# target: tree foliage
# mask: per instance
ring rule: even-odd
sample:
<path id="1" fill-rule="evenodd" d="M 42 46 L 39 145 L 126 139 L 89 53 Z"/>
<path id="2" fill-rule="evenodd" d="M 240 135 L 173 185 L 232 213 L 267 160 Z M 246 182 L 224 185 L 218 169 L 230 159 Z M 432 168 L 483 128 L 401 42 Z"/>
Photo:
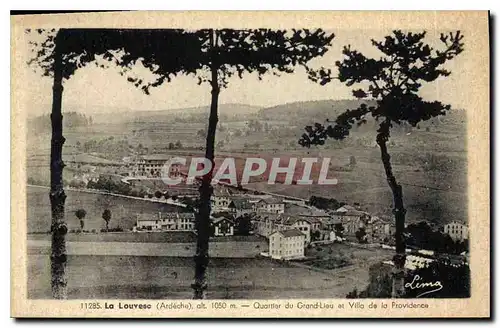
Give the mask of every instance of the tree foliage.
<path id="1" fill-rule="evenodd" d="M 112 215 L 110 210 L 109 209 L 105 209 L 102 214 L 102 217 L 106 224 L 106 229 L 107 231 L 109 227 L 109 223 L 111 219 Z"/>
<path id="2" fill-rule="evenodd" d="M 239 235 L 248 236 L 250 233 L 252 229 L 252 225 L 251 221 L 252 219 L 252 215 L 248 213 L 245 213 L 245 214 L 237 218 L 236 223 L 236 233 Z"/>
<path id="3" fill-rule="evenodd" d="M 376 100 L 376 105 L 369 105 L 362 103 L 358 108 L 346 110 L 333 121 L 325 125 L 318 123 L 313 126 L 307 126 L 306 131 L 299 142 L 302 146 L 322 145 L 327 138 L 343 139 L 349 135 L 349 131 L 355 124 L 360 125 L 366 122 L 366 115 L 369 114 L 380 122 L 377 137 L 386 140 L 390 137 L 390 128 L 395 124 L 406 122 L 414 126 L 421 122 L 436 116 L 445 114 L 451 107 L 438 101 L 425 101 L 418 93 L 423 84 L 452 74 L 442 66 L 464 50 L 463 35 L 458 31 L 448 35 L 442 34 L 440 40 L 444 46 L 443 50 L 434 49 L 423 41 L 427 32 L 415 33 L 396 30 L 382 41 L 372 40 L 372 44 L 384 55 L 378 59 L 370 58 L 346 45 L 343 50 L 344 59 L 335 63 L 338 69 L 338 80 L 349 86 L 360 86 L 352 91 L 355 98 Z M 325 84 L 335 79 L 330 69 L 323 68 L 317 71 L 309 70 L 309 76 L 314 81 Z"/>
<path id="4" fill-rule="evenodd" d="M 86 215 L 86 211 L 83 209 L 79 209 L 75 211 L 75 216 L 80 220 L 84 219 Z"/>
<path id="5" fill-rule="evenodd" d="M 360 227 L 356 232 L 355 235 L 358 241 L 358 242 L 362 243 L 366 243 L 367 241 L 367 235 L 366 231 L 364 227 Z"/>
<path id="6" fill-rule="evenodd" d="M 230 78 L 235 75 L 242 79 L 243 73 L 256 73 L 259 79 L 268 72 L 277 75 L 284 73 L 292 73 L 297 65 L 305 66 L 313 58 L 324 55 L 334 36 L 319 29 L 312 31 L 307 29 L 293 30 L 247 29 L 243 30 L 223 29 L 219 30 L 205 29 L 192 31 L 184 30 L 122 30 L 100 29 L 64 29 L 57 31 L 36 30 L 40 34 L 47 32 L 47 37 L 41 41 L 33 41 L 35 56 L 31 62 L 41 67 L 45 75 L 50 75 L 56 66 L 54 62 L 62 64 L 62 73 L 53 74 L 67 79 L 79 68 L 92 63 L 105 68 L 112 63 L 121 68 L 120 74 L 126 76 L 127 80 L 149 95 L 150 88 L 159 86 L 178 75 L 191 75 L 197 78 L 199 84 L 209 83 L 212 89 L 210 112 L 206 143 L 205 155 L 208 160 L 214 161 L 215 135 L 218 119 L 217 106 L 220 89 L 227 87 Z M 208 237 L 212 171 L 204 176 L 200 192 L 200 205 L 196 223 L 198 233 L 197 248 L 195 259 L 195 298 L 201 298 L 206 287 L 205 272 L 208 265 Z M 137 76 L 134 70 L 139 64 L 148 69 L 154 77 L 150 80 Z M 54 60 L 56 54 L 62 56 L 62 63 Z M 174 147 L 181 148 L 180 141 Z"/>
<path id="7" fill-rule="evenodd" d="M 418 282 L 434 283 L 440 282 L 443 288 L 421 296 L 421 294 L 438 288 L 435 287 L 417 288 L 406 288 L 404 298 L 415 298 L 419 297 L 426 298 L 465 298 L 470 297 L 470 288 L 471 282 L 469 265 L 462 263 L 450 263 L 445 261 L 437 260 L 432 262 L 427 266 L 406 273 L 405 278 L 405 284 L 412 284 L 412 281 L 418 276 Z M 391 289 L 392 281 L 390 272 L 390 268 L 383 264 L 375 264 L 369 268 L 369 283 L 365 290 L 359 291 L 356 288 L 345 297 L 349 298 L 387 298 L 391 297 Z"/>
<path id="8" fill-rule="evenodd" d="M 354 109 L 347 109 L 332 122 L 327 121 L 327 124 L 317 123 L 313 126 L 307 126 L 299 142 L 302 146 L 323 145 L 328 138 L 341 140 L 347 137 L 355 124 L 359 126 L 367 122 L 367 116 L 371 115 L 378 125 L 376 140 L 381 152 L 381 157 L 388 183 L 393 195 L 396 231 L 395 236 L 396 247 L 393 297 L 400 297 L 404 296 L 404 275 L 405 249 L 404 230 L 406 210 L 404 206 L 402 186 L 398 183 L 393 173 L 391 161 L 387 146 L 393 124 L 408 124 L 414 127 L 420 122 L 446 113 L 452 107 L 437 101 L 426 101 L 418 93 L 424 83 L 434 81 L 440 77 L 446 77 L 452 73 L 442 66 L 463 51 L 462 34 L 458 31 L 449 35 L 441 34 L 440 40 L 444 49 L 435 50 L 424 41 L 426 32 L 416 33 L 396 30 L 382 41 L 372 40 L 372 44 L 383 54 L 377 59 L 367 57 L 358 51 L 351 49 L 350 45 L 344 47 L 343 51 L 344 59 L 335 63 L 338 69 L 338 76 L 333 78 L 331 69 L 309 70 L 310 78 L 323 85 L 330 82 L 335 78 L 349 86 L 357 86 L 351 91 L 354 97 L 367 100 Z"/>
<path id="9" fill-rule="evenodd" d="M 460 241 L 455 241 L 447 234 L 432 229 L 426 221 L 422 221 L 415 224 L 409 224 L 406 230 L 409 235 L 407 239 L 407 244 L 421 249 L 431 250 L 437 253 L 456 254 L 460 254 L 465 251 L 469 251 L 468 240 Z"/>
<path id="10" fill-rule="evenodd" d="M 120 74 L 125 76 L 127 80 L 148 94 L 151 88 L 159 86 L 180 74 L 198 77 L 198 83 L 210 82 L 209 72 L 212 66 L 212 61 L 216 59 L 219 70 L 219 85 L 226 87 L 230 77 L 236 75 L 241 78 L 243 74 L 256 72 L 260 80 L 266 72 L 278 75 L 282 73 L 292 73 L 296 65 L 304 65 L 313 58 L 324 55 L 334 36 L 320 29 L 312 31 L 307 29 L 293 30 L 247 29 L 243 30 L 223 29 L 217 31 L 217 47 L 214 52 L 209 42 L 211 29 L 203 29 L 194 31 L 179 29 L 48 29 L 25 30 L 32 35 L 30 42 L 33 57 L 28 63 L 41 70 L 43 75 L 52 76 L 56 39 L 60 39 L 58 45 L 63 57 L 63 77 L 68 80 L 78 69 L 92 64 L 106 69 L 111 63 L 121 68 Z M 150 82 L 138 76 L 134 70 L 135 65 L 142 65 L 153 73 L 155 77 Z"/>
<path id="11" fill-rule="evenodd" d="M 28 63 L 41 70 L 44 76 L 52 76 L 56 44 L 62 56 L 64 79 L 69 79 L 79 69 L 91 64 L 107 69 L 112 64 L 122 68 L 120 74 L 126 76 L 128 81 L 133 83 L 147 92 L 150 85 L 144 84 L 142 80 L 135 78 L 132 70 L 134 66 L 140 62 L 148 69 L 155 71 L 153 56 L 154 57 L 163 52 L 162 73 L 166 73 L 163 79 L 168 80 L 174 75 L 182 71 L 188 73 L 195 69 L 192 65 L 185 65 L 198 56 L 200 50 L 197 36 L 192 33 L 178 29 L 152 29 L 148 30 L 138 29 L 52 29 L 48 30 L 42 29 L 33 30 L 27 29 L 28 34 L 38 34 L 39 38 L 32 38 L 29 42 L 34 55 Z"/>

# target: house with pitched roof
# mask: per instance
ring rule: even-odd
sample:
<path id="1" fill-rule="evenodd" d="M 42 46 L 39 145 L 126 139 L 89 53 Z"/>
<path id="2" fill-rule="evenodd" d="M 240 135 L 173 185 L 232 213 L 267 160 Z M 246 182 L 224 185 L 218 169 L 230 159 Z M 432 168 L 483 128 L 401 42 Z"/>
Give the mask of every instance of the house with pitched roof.
<path id="1" fill-rule="evenodd" d="M 300 218 L 308 221 L 311 226 L 311 230 L 314 231 L 321 230 L 323 227 L 325 222 L 327 222 L 331 217 L 326 211 L 316 208 L 312 206 L 301 205 L 291 204 L 286 204 L 285 209 L 285 214 L 291 216 L 300 217 Z"/>
<path id="2" fill-rule="evenodd" d="M 304 257 L 305 239 L 305 235 L 297 229 L 287 229 L 289 230 L 274 231 L 269 237 L 269 253 L 272 258 L 279 259 L 286 259 L 284 260 L 302 258 Z"/>
<path id="3" fill-rule="evenodd" d="M 256 215 L 254 219 L 255 233 L 264 237 L 269 238 L 270 234 L 277 230 L 276 226 L 278 222 L 282 220 L 282 214 L 261 213 Z"/>
<path id="4" fill-rule="evenodd" d="M 253 207 L 252 205 L 247 198 L 243 197 L 232 197 L 230 202 L 228 206 L 228 210 L 233 213 L 237 217 L 244 216 L 242 215 L 253 213 Z"/>
<path id="5" fill-rule="evenodd" d="M 366 212 L 358 210 L 353 207 L 349 205 L 344 205 L 335 211 L 331 213 L 332 218 L 340 220 L 345 230 L 344 231 L 346 235 L 354 236 L 357 231 L 361 228 L 366 227 L 367 224 L 370 218 L 370 214 Z"/>
<path id="6" fill-rule="evenodd" d="M 273 258 L 278 259 L 282 259 L 286 260 L 304 258 L 304 239 L 305 237 L 303 233 L 295 229 L 287 229 L 289 230 L 274 231 L 269 237 L 269 255 Z"/>
<path id="7" fill-rule="evenodd" d="M 167 231 L 194 231 L 194 227 L 195 217 L 194 213 L 186 212 L 167 212 L 165 213 L 159 212 L 155 215 L 149 214 L 141 214 L 137 216 L 136 223 L 136 230 Z"/>
<path id="8" fill-rule="evenodd" d="M 269 197 L 267 198 L 262 198 L 257 201 L 252 203 L 252 207 L 254 212 L 259 213 L 273 213 L 280 214 L 284 213 L 285 209 L 285 205 L 283 201 L 280 199 L 273 197 Z"/>
<path id="9" fill-rule="evenodd" d="M 230 236 L 234 235 L 235 221 L 233 215 L 227 212 L 223 212 L 212 215 L 212 225 L 214 233 L 214 236 Z"/>
<path id="10" fill-rule="evenodd" d="M 215 211 L 224 211 L 228 210 L 231 200 L 231 195 L 227 189 L 225 188 L 221 188 L 215 187 L 212 195 L 211 200 L 212 209 Z"/>
<path id="11" fill-rule="evenodd" d="M 366 222 L 365 229 L 367 236 L 368 242 L 383 242 L 389 240 L 394 236 L 395 232 L 395 226 L 394 222 L 392 222 L 391 218 L 382 216 L 373 216 Z"/>
<path id="12" fill-rule="evenodd" d="M 255 218 L 255 230 L 257 234 L 263 236 L 267 238 L 273 233 L 277 231 L 290 230 L 294 229 L 299 231 L 304 234 L 304 241 L 307 245 L 311 240 L 311 225 L 308 219 L 303 219 L 299 217 L 295 216 L 290 216 L 283 214 L 262 214 L 262 213 Z"/>
<path id="13" fill-rule="evenodd" d="M 308 245 L 311 241 L 311 236 L 312 226 L 309 219 L 304 219 L 300 217 L 283 216 L 281 220 L 276 223 L 276 230 L 280 231 L 287 230 L 291 230 L 295 229 L 303 233 L 305 237 L 304 242 Z"/>

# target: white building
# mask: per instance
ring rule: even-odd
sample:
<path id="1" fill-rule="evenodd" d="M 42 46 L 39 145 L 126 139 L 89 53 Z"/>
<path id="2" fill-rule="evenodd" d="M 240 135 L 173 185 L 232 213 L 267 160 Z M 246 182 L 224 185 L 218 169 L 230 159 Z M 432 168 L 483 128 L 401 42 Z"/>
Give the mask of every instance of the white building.
<path id="1" fill-rule="evenodd" d="M 229 209 L 229 206 L 231 202 L 231 196 L 227 190 L 223 189 L 219 190 L 220 189 L 215 189 L 212 195 L 211 200 L 211 204 L 213 211 L 225 211 Z"/>
<path id="2" fill-rule="evenodd" d="M 454 221 L 449 223 L 444 226 L 444 233 L 448 234 L 454 241 L 463 241 L 468 238 L 468 226 L 460 222 Z"/>
<path id="3" fill-rule="evenodd" d="M 305 235 L 301 232 L 295 229 L 279 231 L 277 231 L 271 234 L 269 240 L 269 253 L 272 258 L 279 259 L 287 259 L 304 258 L 304 251 Z"/>
<path id="4" fill-rule="evenodd" d="M 164 166 L 173 156 L 162 154 L 153 154 L 151 155 L 145 155 L 140 157 L 135 165 L 135 168 L 131 175 L 134 176 L 160 177 L 162 174 L 166 174 Z M 181 164 L 177 163 L 173 163 L 170 165 L 168 173 L 171 178 L 176 177 L 180 175 L 181 169 Z"/>
<path id="5" fill-rule="evenodd" d="M 283 201 L 273 197 L 269 198 L 263 198 L 259 200 L 256 202 L 252 203 L 252 207 L 254 211 L 254 212 L 261 213 L 270 213 L 281 214 L 285 212 L 285 205 Z"/>
<path id="6" fill-rule="evenodd" d="M 246 198 L 242 197 L 239 197 L 235 196 L 237 197 L 232 197 L 232 198 L 229 205 L 228 206 L 228 210 L 233 213 L 234 213 L 237 218 L 246 214 L 254 213 L 253 212 L 252 204 Z"/>
<path id="7" fill-rule="evenodd" d="M 140 230 L 169 231 L 194 231 L 194 227 L 195 217 L 194 213 L 180 213 L 176 212 L 162 213 L 160 212 L 156 215 L 141 215 L 137 217 L 136 224 L 136 229 Z"/>

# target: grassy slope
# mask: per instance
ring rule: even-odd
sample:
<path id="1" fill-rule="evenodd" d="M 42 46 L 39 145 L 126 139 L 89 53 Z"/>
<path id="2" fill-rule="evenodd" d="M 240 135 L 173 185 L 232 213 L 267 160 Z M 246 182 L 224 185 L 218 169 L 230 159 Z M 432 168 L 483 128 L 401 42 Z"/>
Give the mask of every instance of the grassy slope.
<path id="1" fill-rule="evenodd" d="M 105 223 L 101 216 L 105 208 L 110 209 L 112 216 L 110 223 L 110 228 L 119 226 L 125 229 L 131 229 L 136 221 L 136 215 L 140 213 L 149 214 L 156 214 L 160 211 L 164 212 L 169 211 L 175 211 L 180 208 L 172 205 L 132 199 L 113 196 L 103 195 L 66 190 L 67 195 L 65 211 L 69 229 L 75 229 L 79 228 L 79 221 L 74 214 L 76 210 L 82 208 L 86 210 L 87 214 L 85 220 L 85 229 L 90 230 L 94 229 L 99 230 L 105 227 Z M 28 187 L 27 204 L 27 216 L 28 232 L 45 232 L 50 230 L 51 214 L 48 189 L 44 188 Z"/>
<path id="2" fill-rule="evenodd" d="M 69 256 L 67 269 L 68 283 L 68 298 L 73 299 L 188 299 L 192 297 L 191 283 L 194 275 L 192 258 L 113 256 Z M 286 298 L 322 298 L 343 297 L 354 288 L 354 284 L 363 283 L 368 277 L 356 279 L 348 275 L 338 280 L 327 274 L 305 269 L 266 259 L 210 259 L 208 274 L 209 286 L 207 292 L 207 299 L 224 298 L 269 299 Z M 50 298 L 50 261 L 48 256 L 30 255 L 28 259 L 28 275 L 30 283 L 28 287 L 28 298 Z"/>

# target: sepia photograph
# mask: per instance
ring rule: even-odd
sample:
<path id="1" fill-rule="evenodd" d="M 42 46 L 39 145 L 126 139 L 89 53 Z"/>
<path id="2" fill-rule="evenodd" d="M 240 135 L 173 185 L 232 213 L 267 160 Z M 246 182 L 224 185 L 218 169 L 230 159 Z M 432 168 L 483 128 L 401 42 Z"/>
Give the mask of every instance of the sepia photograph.
<path id="1" fill-rule="evenodd" d="M 228 12 L 222 21 L 210 27 L 211 13 L 199 13 L 200 23 L 189 23 L 196 13 L 170 14 L 155 12 L 126 13 L 19 16 L 12 18 L 12 81 L 13 123 L 21 127 L 13 134 L 12 219 L 13 276 L 13 299 L 23 316 L 59 316 L 66 312 L 48 308 L 22 307 L 20 302 L 76 301 L 71 313 L 106 316 L 106 310 L 155 311 L 161 317 L 163 308 L 192 310 L 198 300 L 211 301 L 210 311 L 248 311 L 265 316 L 285 309 L 284 300 L 297 310 L 318 311 L 319 316 L 334 316 L 341 307 L 330 300 L 345 301 L 346 308 L 367 310 L 367 300 L 386 300 L 392 312 L 412 309 L 447 316 L 457 315 L 474 298 L 484 300 L 485 308 L 470 309 L 469 315 L 489 315 L 489 72 L 488 12 L 351 12 L 286 14 L 277 12 L 253 16 Z M 463 302 L 444 311 L 433 302 Z M 357 317 L 371 316 L 363 312 L 352 312 Z M 315 316 L 313 312 L 302 312 L 301 316 Z"/>

